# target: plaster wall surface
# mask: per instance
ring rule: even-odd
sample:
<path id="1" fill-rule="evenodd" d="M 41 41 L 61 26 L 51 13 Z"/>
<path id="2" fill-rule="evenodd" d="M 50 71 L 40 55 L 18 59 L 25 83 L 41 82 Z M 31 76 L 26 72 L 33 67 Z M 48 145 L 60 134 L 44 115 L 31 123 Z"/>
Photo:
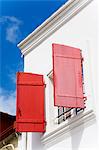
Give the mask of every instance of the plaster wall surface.
<path id="1" fill-rule="evenodd" d="M 98 20 L 98 16 L 99 12 L 98 13 L 99 5 L 97 1 L 98 0 L 93 0 L 88 6 L 81 11 L 67 23 L 64 25 L 49 37 L 37 47 L 34 49 L 24 57 L 24 71 L 27 72 L 35 73 L 39 74 L 43 74 L 46 86 L 45 93 L 45 104 L 46 118 L 47 124 L 45 136 L 48 132 L 49 133 L 59 126 L 61 126 L 54 123 L 57 111 L 57 107 L 54 107 L 53 98 L 52 84 L 48 76 L 47 75 L 52 69 L 52 43 L 57 43 L 79 48 L 82 50 L 82 54 L 84 58 L 84 74 L 85 92 L 87 97 L 86 108 L 86 112 L 90 110 L 94 110 L 95 118 L 87 123 L 83 122 L 81 123 L 83 124 L 78 127 L 74 128 L 74 129 L 69 131 L 68 135 L 66 134 L 58 138 L 58 140 L 53 141 L 48 147 L 47 143 L 42 145 L 42 140 L 41 142 L 40 138 L 45 135 L 42 135 L 38 133 L 27 133 L 28 135 L 27 144 L 28 150 L 38 149 L 59 150 L 63 149 L 64 150 L 66 149 L 71 150 L 97 150 L 99 145 L 98 140 L 98 131 L 99 127 L 98 123 L 99 117 L 98 112 L 99 108 L 99 101 L 98 103 L 99 96 L 98 92 L 99 86 L 97 85 L 99 72 L 98 63 L 99 62 L 98 57 L 99 52 L 98 51 L 99 44 L 98 39 L 99 24 Z"/>

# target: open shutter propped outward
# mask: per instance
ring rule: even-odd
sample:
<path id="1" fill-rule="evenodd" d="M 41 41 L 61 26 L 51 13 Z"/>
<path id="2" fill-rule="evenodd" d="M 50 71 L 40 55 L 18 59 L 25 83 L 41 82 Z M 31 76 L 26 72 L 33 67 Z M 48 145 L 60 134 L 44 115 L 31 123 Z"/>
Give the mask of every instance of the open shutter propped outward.
<path id="1" fill-rule="evenodd" d="M 53 56 L 53 71 L 54 89 L 54 105 L 56 106 L 60 106 L 72 108 L 84 108 L 84 99 L 83 90 L 82 73 L 82 66 L 81 64 L 82 58 L 81 54 L 80 49 L 75 48 L 67 46 L 57 44 L 53 44 L 52 46 Z"/>
<path id="2" fill-rule="evenodd" d="M 43 75 L 42 75 L 27 73 L 18 72 L 17 75 L 17 102 L 16 119 L 16 131 L 21 132 L 45 132 L 45 122 L 44 105 L 44 93 L 45 85 L 43 79 Z"/>

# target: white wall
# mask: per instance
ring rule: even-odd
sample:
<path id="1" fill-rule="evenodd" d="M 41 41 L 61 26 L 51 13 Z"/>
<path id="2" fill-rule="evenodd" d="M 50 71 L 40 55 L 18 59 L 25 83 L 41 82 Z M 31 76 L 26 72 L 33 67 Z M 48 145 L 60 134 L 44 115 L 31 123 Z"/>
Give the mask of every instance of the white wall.
<path id="1" fill-rule="evenodd" d="M 98 30 L 99 26 L 98 21 L 98 12 L 99 6 L 97 0 L 93 0 L 88 6 L 73 18 L 66 24 L 57 31 L 36 48 L 24 57 L 24 71 L 26 72 L 30 72 L 34 73 L 43 74 L 45 79 L 45 83 L 47 84 L 46 89 L 46 97 L 45 97 L 47 128 L 47 132 L 50 132 L 55 129 L 57 125 L 55 125 L 53 119 L 54 121 L 55 116 L 52 114 L 54 114 L 56 110 L 53 104 L 53 98 L 51 99 L 52 96 L 50 90 L 50 81 L 47 75 L 50 71 L 52 68 L 52 43 L 57 43 L 71 46 L 76 47 L 82 49 L 82 51 L 84 59 L 84 67 L 85 85 L 85 89 L 87 98 L 86 107 L 87 105 L 86 111 L 92 109 L 93 109 L 96 115 L 96 119 L 92 123 L 87 126 L 84 123 L 83 126 L 77 128 L 72 131 L 68 137 L 66 135 L 64 138 L 60 143 L 53 144 L 49 150 L 67 149 L 74 150 L 91 149 L 95 150 L 98 145 L 97 138 L 97 133 L 98 113 L 98 99 L 97 95 L 98 91 L 97 84 L 97 79 L 98 77 L 97 70 L 99 70 L 97 65 L 98 57 Z"/>
<path id="2" fill-rule="evenodd" d="M 84 128 L 84 125 L 80 125 L 82 126 L 76 128 L 73 130 L 71 130 L 70 134 L 71 135 L 67 137 L 66 135 L 62 136 L 59 142 L 58 141 L 56 145 L 54 145 L 47 150 L 67 150 L 65 149 L 70 150 L 96 150 L 96 149 L 98 150 L 98 144 L 97 146 L 98 141 L 97 141 L 98 139 L 96 135 L 97 130 L 96 128 L 96 124 L 91 123 L 89 127 L 89 124 L 87 127 L 87 124 Z M 94 131 L 93 129 L 94 127 Z"/>

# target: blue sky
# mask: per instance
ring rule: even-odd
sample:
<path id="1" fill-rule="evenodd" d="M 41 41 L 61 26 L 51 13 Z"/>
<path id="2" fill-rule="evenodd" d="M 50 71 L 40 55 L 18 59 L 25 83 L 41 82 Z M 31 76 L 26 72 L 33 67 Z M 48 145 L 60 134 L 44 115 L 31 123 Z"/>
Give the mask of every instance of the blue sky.
<path id="1" fill-rule="evenodd" d="M 16 90 L 16 72 L 19 71 L 23 71 L 23 58 L 21 58 L 21 54 L 19 49 L 17 48 L 17 44 L 36 28 L 45 20 L 67 1 L 68 0 L 0 0 L 0 111 L 9 112 L 7 113 L 15 114 L 15 110 Z"/>

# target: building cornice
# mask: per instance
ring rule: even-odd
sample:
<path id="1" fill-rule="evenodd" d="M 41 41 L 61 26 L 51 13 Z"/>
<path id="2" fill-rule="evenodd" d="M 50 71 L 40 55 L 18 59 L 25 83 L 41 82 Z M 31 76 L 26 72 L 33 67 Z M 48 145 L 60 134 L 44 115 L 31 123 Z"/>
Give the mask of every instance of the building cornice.
<path id="1" fill-rule="evenodd" d="M 21 50 L 22 55 L 25 55 L 35 48 L 40 44 L 47 38 L 60 28 L 62 26 L 75 16 L 77 14 L 91 2 L 94 0 L 70 0 L 66 3 L 59 9 L 50 17 L 35 30 L 22 41 L 17 45 Z"/>
<path id="2" fill-rule="evenodd" d="M 69 133 L 71 133 L 71 131 L 77 127 L 79 127 L 79 126 L 87 124 L 88 126 L 88 122 L 90 126 L 90 122 L 96 118 L 93 110 L 88 110 L 90 111 L 86 111 L 83 115 L 82 113 L 78 115 L 75 117 L 71 118 L 68 122 L 69 123 L 65 123 L 61 125 L 54 130 L 49 133 L 46 134 L 42 136 L 42 140 L 41 138 L 43 144 L 46 146 L 46 144 L 48 148 L 51 142 L 52 144 L 53 142 L 58 140 L 59 138 L 65 134 L 65 135 Z"/>

